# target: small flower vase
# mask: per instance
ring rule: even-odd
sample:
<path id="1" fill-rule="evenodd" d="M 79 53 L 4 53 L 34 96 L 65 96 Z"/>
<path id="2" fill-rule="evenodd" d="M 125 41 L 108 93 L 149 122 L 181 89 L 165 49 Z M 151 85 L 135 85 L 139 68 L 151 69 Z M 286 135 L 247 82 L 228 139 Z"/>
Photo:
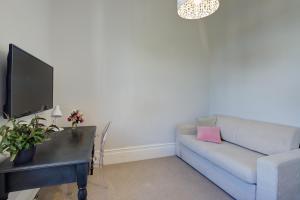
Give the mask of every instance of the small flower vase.
<path id="1" fill-rule="evenodd" d="M 77 131 L 78 123 L 72 123 L 72 127 L 71 131 L 74 138 L 75 137 L 76 139 L 77 135 Z"/>
<path id="2" fill-rule="evenodd" d="M 73 130 L 77 129 L 78 125 L 77 123 L 72 123 L 72 130 Z"/>

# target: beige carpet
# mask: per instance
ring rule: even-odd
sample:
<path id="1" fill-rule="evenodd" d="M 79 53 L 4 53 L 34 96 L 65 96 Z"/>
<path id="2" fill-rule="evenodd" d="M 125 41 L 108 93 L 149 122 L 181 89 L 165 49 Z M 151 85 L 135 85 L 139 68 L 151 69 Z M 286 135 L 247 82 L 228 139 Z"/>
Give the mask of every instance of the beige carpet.
<path id="1" fill-rule="evenodd" d="M 169 157 L 165 158 L 156 159 L 106 166 L 104 169 L 104 178 L 101 179 L 103 170 L 100 174 L 97 168 L 95 175 L 89 177 L 88 192 L 88 200 L 233 200 L 230 196 L 196 171 L 191 167 L 180 159 L 176 157 Z M 68 186 L 72 194 L 66 195 L 66 186 L 61 186 L 49 187 L 41 189 L 39 193 L 39 200 L 59 200 L 68 199 L 76 200 L 77 190 L 75 183 Z M 104 185 L 108 185 L 108 189 L 105 189 Z"/>

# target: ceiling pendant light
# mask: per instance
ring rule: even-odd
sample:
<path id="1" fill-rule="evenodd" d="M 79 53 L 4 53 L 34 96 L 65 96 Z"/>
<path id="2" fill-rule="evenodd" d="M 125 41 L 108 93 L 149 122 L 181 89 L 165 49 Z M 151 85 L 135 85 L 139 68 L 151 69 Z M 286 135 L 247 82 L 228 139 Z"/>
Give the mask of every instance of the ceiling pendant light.
<path id="1" fill-rule="evenodd" d="M 218 9 L 219 5 L 219 0 L 177 0 L 177 11 L 179 16 L 185 19 L 198 19 L 203 18 L 213 13 Z"/>

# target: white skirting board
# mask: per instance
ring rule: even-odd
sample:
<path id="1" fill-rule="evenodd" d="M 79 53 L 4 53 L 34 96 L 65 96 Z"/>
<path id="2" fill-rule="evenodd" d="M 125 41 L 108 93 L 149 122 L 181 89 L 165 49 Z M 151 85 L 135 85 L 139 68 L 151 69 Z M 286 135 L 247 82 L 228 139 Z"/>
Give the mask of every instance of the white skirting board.
<path id="1" fill-rule="evenodd" d="M 104 163 L 105 165 L 121 163 L 142 160 L 171 156 L 175 155 L 175 143 L 164 143 L 162 144 L 154 144 L 148 145 L 132 146 L 123 148 L 113 149 L 109 149 L 104 151 Z M 95 151 L 96 161 L 96 163 L 99 159 L 99 151 Z"/>

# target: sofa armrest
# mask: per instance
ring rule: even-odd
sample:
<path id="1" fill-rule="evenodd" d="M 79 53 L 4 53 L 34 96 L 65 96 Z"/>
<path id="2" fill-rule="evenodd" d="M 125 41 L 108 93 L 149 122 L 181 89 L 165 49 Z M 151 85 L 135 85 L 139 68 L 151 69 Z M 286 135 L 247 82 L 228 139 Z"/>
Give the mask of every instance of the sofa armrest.
<path id="1" fill-rule="evenodd" d="M 300 149 L 296 149 L 291 151 L 274 155 L 262 157 L 258 159 L 257 164 L 257 200 L 293 200 L 300 199 Z"/>
<path id="2" fill-rule="evenodd" d="M 185 124 L 177 125 L 176 130 L 176 139 L 175 137 L 176 143 L 176 155 L 180 157 L 181 157 L 180 144 L 180 136 L 183 135 L 195 135 L 197 131 L 197 122 L 193 122 L 195 123 Z"/>

